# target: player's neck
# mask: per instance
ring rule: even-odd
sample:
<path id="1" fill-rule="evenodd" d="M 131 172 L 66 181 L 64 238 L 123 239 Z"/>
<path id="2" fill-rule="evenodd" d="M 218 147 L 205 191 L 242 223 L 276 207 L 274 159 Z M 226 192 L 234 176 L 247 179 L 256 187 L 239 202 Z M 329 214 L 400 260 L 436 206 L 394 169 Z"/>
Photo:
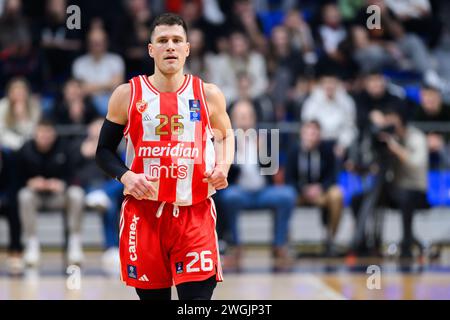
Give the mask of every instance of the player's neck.
<path id="1" fill-rule="evenodd" d="M 183 69 L 174 74 L 164 74 L 157 70 L 155 70 L 155 73 L 149 77 L 149 80 L 156 89 L 161 92 L 176 92 L 182 85 L 184 81 L 184 74 Z"/>

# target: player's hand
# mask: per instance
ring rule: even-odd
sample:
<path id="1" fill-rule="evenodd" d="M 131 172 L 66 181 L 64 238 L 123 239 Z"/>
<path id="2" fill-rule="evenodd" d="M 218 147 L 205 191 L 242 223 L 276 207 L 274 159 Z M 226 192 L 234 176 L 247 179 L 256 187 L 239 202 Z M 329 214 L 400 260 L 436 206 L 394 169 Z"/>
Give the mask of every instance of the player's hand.
<path id="1" fill-rule="evenodd" d="M 150 183 L 158 180 L 158 178 L 149 175 L 143 174 L 137 174 L 131 171 L 127 171 L 121 178 L 121 181 L 124 185 L 124 194 L 128 194 L 139 200 L 147 199 L 155 195 L 156 191 L 154 187 Z"/>
<path id="2" fill-rule="evenodd" d="M 211 183 L 213 187 L 217 190 L 223 189 L 227 187 L 228 186 L 227 175 L 225 170 L 218 166 L 216 166 L 213 171 L 205 172 L 205 177 L 203 180 L 204 183 Z"/>

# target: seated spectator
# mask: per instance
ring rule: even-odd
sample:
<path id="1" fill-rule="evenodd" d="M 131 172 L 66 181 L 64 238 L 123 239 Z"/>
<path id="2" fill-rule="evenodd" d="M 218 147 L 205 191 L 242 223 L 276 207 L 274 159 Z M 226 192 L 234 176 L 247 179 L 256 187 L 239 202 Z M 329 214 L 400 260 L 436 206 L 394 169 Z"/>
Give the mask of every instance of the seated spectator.
<path id="1" fill-rule="evenodd" d="M 13 150 L 17 150 L 21 148 L 25 141 L 31 138 L 41 114 L 41 109 L 39 103 L 31 95 L 30 88 L 27 81 L 22 78 L 14 78 L 7 84 L 6 97 L 0 100 L 0 145 Z"/>
<path id="2" fill-rule="evenodd" d="M 336 53 L 339 44 L 346 38 L 347 34 L 346 28 L 343 24 L 341 14 L 337 5 L 333 3 L 329 3 L 324 5 L 321 9 L 321 23 L 318 28 L 318 34 L 319 40 L 321 44 L 326 55 L 333 57 Z"/>
<path id="3" fill-rule="evenodd" d="M 248 38 L 242 32 L 233 32 L 229 38 L 230 52 L 221 54 L 215 57 L 208 66 L 210 73 L 209 80 L 221 88 L 227 101 L 236 101 L 238 94 L 238 83 L 237 78 L 240 73 L 245 73 L 249 76 L 251 85 L 250 90 L 252 99 L 264 94 L 267 88 L 268 84 L 266 69 L 266 63 L 263 56 L 255 51 L 251 50 Z"/>
<path id="4" fill-rule="evenodd" d="M 355 254 L 367 254 L 369 247 L 366 230 L 367 226 L 366 219 L 374 215 L 377 207 L 384 206 L 395 208 L 400 210 L 402 216 L 403 236 L 401 243 L 401 257 L 411 258 L 413 253 L 413 245 L 419 243 L 413 234 L 413 219 L 415 210 L 428 207 L 426 195 L 427 189 L 428 155 L 425 135 L 419 130 L 408 124 L 406 116 L 395 109 L 386 109 L 379 122 L 380 126 L 376 138 L 379 142 L 380 155 L 376 163 L 379 168 L 375 185 L 363 194 L 355 196 L 352 200 L 352 207 L 357 219 L 357 225 L 362 225 L 363 229 L 357 229 L 354 245 Z M 380 254 L 380 237 L 375 239 L 374 246 L 375 253 Z"/>
<path id="5" fill-rule="evenodd" d="M 88 53 L 78 58 L 74 61 L 72 72 L 74 77 L 83 82 L 83 90 L 87 95 L 91 96 L 99 114 L 106 115 L 109 98 L 114 88 L 123 82 L 125 69 L 124 62 L 120 56 L 107 51 L 108 44 L 107 41 L 107 35 L 105 31 L 99 27 L 90 30 L 88 34 Z"/>
<path id="6" fill-rule="evenodd" d="M 277 112 L 280 115 L 276 118 L 279 120 L 285 120 L 284 109 L 291 88 L 293 87 L 298 76 L 304 73 L 305 68 L 305 64 L 301 58 L 300 53 L 292 48 L 290 42 L 287 28 L 283 26 L 273 27 L 270 42 L 270 52 L 267 61 L 269 75 L 269 79 L 272 79 L 271 82 L 269 91 L 275 103 Z"/>
<path id="7" fill-rule="evenodd" d="M 333 75 L 325 71 L 321 76 L 318 85 L 312 91 L 311 95 L 305 100 L 301 113 L 301 121 L 306 122 L 312 120 L 317 120 L 321 127 L 322 139 L 330 141 L 335 143 L 335 153 L 338 158 L 343 158 L 346 151 L 356 137 L 357 133 L 355 121 L 355 105 L 353 99 L 345 90 L 342 86 L 340 80 Z"/>
<path id="8" fill-rule="evenodd" d="M 287 12 L 285 17 L 283 21 L 283 24 L 287 29 L 289 36 L 289 40 L 291 45 L 294 50 L 301 52 L 301 53 L 306 64 L 311 65 L 316 63 L 317 57 L 314 51 L 315 47 L 314 40 L 312 34 L 311 28 L 305 20 L 302 13 L 297 10 L 293 9 Z"/>
<path id="9" fill-rule="evenodd" d="M 437 73 L 432 64 L 432 57 L 427 47 L 419 36 L 413 33 L 407 32 L 401 23 L 389 9 L 384 0 L 366 0 L 366 5 L 376 5 L 380 11 L 381 18 L 380 20 L 381 24 L 379 28 L 372 28 L 368 30 L 371 40 L 382 44 L 396 62 L 397 69 L 402 70 L 412 71 L 421 75 L 423 79 L 435 85 L 444 87 L 448 85 Z M 356 21 L 365 29 L 370 14 L 366 10 L 366 6 L 359 11 Z"/>
<path id="10" fill-rule="evenodd" d="M 190 50 L 189 59 L 186 60 L 185 69 L 185 73 L 189 73 L 197 76 L 201 78 L 205 81 L 209 81 L 210 71 L 207 66 L 212 64 L 213 56 L 205 51 L 205 47 L 204 34 L 202 30 L 194 28 L 195 29 L 189 29 L 188 33 L 188 37 L 190 45 Z"/>
<path id="11" fill-rule="evenodd" d="M 154 18 L 153 12 L 147 0 L 128 0 L 123 2 L 125 3 L 125 14 L 114 18 L 119 21 L 112 26 L 115 30 L 115 35 L 113 43 L 115 51 L 120 53 L 125 60 L 126 65 L 127 77 L 130 77 L 142 74 L 152 74 L 154 70 L 153 61 L 149 59 L 147 46 L 150 36 L 150 26 Z"/>
<path id="12" fill-rule="evenodd" d="M 337 253 L 333 244 L 334 239 L 337 232 L 343 209 L 343 194 L 340 188 L 337 184 L 337 176 L 335 163 L 336 161 L 332 146 L 328 143 L 321 142 L 320 124 L 316 121 L 309 121 L 302 125 L 300 133 L 300 144 L 291 147 L 288 156 L 286 167 L 286 182 L 295 188 L 298 193 L 298 201 L 299 205 L 311 205 L 320 207 L 322 210 L 322 220 L 326 226 L 326 255 L 334 255 Z"/>
<path id="13" fill-rule="evenodd" d="M 244 33 L 248 38 L 250 47 L 261 53 L 265 53 L 267 48 L 266 38 L 264 36 L 262 23 L 256 13 L 253 1 L 249 0 L 237 0 L 232 2 L 232 11 L 227 20 L 222 27 L 228 28 L 230 31 L 237 30 Z"/>
<path id="14" fill-rule="evenodd" d="M 46 88 L 54 92 L 60 89 L 60 84 L 70 76 L 70 67 L 76 55 L 80 52 L 82 44 L 80 30 L 74 29 L 69 29 L 66 24 L 67 15 L 66 10 L 69 4 L 67 0 L 46 0 L 45 14 L 38 28 L 39 32 L 38 38 L 45 58 L 46 76 Z"/>
<path id="15" fill-rule="evenodd" d="M 81 81 L 74 79 L 70 79 L 65 84 L 63 90 L 63 96 L 62 101 L 57 102 L 52 111 L 52 117 L 55 123 L 63 125 L 87 125 L 99 116 L 98 112 L 91 102 L 90 98 L 85 96 L 83 91 Z"/>
<path id="16" fill-rule="evenodd" d="M 362 72 L 365 73 L 375 70 L 380 70 L 384 68 L 395 67 L 395 59 L 385 47 L 380 43 L 370 38 L 369 33 L 365 26 L 356 25 L 351 27 L 350 32 L 350 38 L 352 46 L 352 55 Z"/>
<path id="17" fill-rule="evenodd" d="M 21 227 L 17 204 L 17 168 L 15 162 L 15 154 L 1 147 L 0 144 L 0 214 L 6 216 L 9 229 L 9 238 L 7 264 L 8 273 L 11 275 L 20 275 L 23 271 L 23 263 L 21 258 L 22 254 L 21 231 Z"/>
<path id="18" fill-rule="evenodd" d="M 364 75 L 363 80 L 362 91 L 355 95 L 357 122 L 358 129 L 363 132 L 370 127 L 370 123 L 376 121 L 377 113 L 382 112 L 389 108 L 395 108 L 402 112 L 406 112 L 406 107 L 404 99 L 399 96 L 389 85 L 388 81 L 382 73 L 376 70 L 371 70 Z"/>
<path id="19" fill-rule="evenodd" d="M 414 121 L 427 123 L 425 122 L 450 122 L 450 107 L 443 104 L 441 92 L 434 87 L 428 86 L 421 87 L 420 96 L 420 105 L 414 116 Z M 434 131 L 427 131 L 427 141 L 430 159 L 430 168 L 435 169 L 443 168 L 450 165 L 450 157 L 445 142 L 445 134 Z"/>
<path id="20" fill-rule="evenodd" d="M 207 6 L 211 6 L 211 2 L 207 4 L 205 1 L 189 0 L 183 0 L 181 6 L 180 15 L 186 23 L 188 30 L 200 30 L 204 34 L 204 38 L 208 40 L 204 44 L 205 50 L 210 51 L 215 51 L 215 44 L 218 37 L 224 35 L 224 29 L 225 25 L 221 22 L 213 23 L 207 19 L 205 12 Z M 189 43 L 191 39 L 188 36 Z"/>
<path id="21" fill-rule="evenodd" d="M 217 197 L 220 202 L 229 225 L 232 239 L 231 244 L 235 247 L 231 257 L 230 265 L 239 267 L 241 251 L 238 227 L 238 213 L 244 209 L 275 209 L 273 248 L 273 253 L 276 267 L 283 267 L 288 265 L 290 261 L 287 247 L 288 241 L 289 221 L 295 206 L 295 189 L 289 186 L 281 185 L 272 185 L 270 175 L 262 176 L 261 171 L 261 165 L 258 158 L 258 151 L 262 144 L 267 142 L 262 137 L 258 138 L 249 134 L 245 144 L 237 143 L 236 160 L 242 159 L 244 163 L 233 164 L 230 170 L 228 179 L 230 186 L 223 190 L 219 191 Z M 256 116 L 252 105 L 247 101 L 239 101 L 235 105 L 231 114 L 234 128 L 246 131 L 256 128 Z"/>
<path id="22" fill-rule="evenodd" d="M 106 176 L 99 168 L 95 161 L 95 155 L 101 127 L 103 123 L 103 119 L 97 119 L 89 124 L 87 137 L 74 142 L 71 148 L 71 170 L 72 176 L 71 180 L 72 184 L 81 186 L 84 190 L 86 194 L 86 204 L 88 208 L 99 210 L 102 214 L 104 237 L 104 254 L 102 260 L 103 267 L 108 274 L 120 269 L 118 245 L 119 235 L 118 236 L 119 215 L 119 201 L 122 199 L 123 185 L 119 182 Z"/>
<path id="23" fill-rule="evenodd" d="M 238 99 L 229 103 L 229 108 L 228 112 L 231 113 L 235 103 L 242 100 L 246 100 L 251 101 L 253 106 L 254 106 L 257 118 L 257 122 L 275 122 L 275 107 L 271 98 L 268 94 L 263 94 L 259 96 L 252 99 L 250 90 L 251 88 L 251 82 L 249 76 L 245 73 L 241 73 L 237 75 L 238 81 Z"/>
<path id="24" fill-rule="evenodd" d="M 402 24 L 406 31 L 415 33 L 421 36 L 431 48 L 435 47 L 438 43 L 442 32 L 442 23 L 440 20 L 438 15 L 434 15 L 433 13 L 431 4 L 429 0 L 385 0 L 388 7 Z"/>
<path id="25" fill-rule="evenodd" d="M 67 153 L 65 145 L 58 137 L 53 125 L 49 120 L 43 119 L 38 123 L 33 140 L 26 143 L 19 152 L 18 168 L 21 180 L 24 185 L 18 194 L 20 216 L 26 243 L 24 255 L 24 260 L 27 265 L 36 266 L 40 259 L 40 247 L 37 235 L 37 220 L 38 210 L 44 209 L 55 210 L 64 210 L 67 215 L 69 240 L 68 238 L 67 264 L 78 264 L 82 262 L 83 256 L 81 238 L 81 227 L 84 204 L 84 192 L 79 186 L 68 185 L 69 159 L 71 155 Z"/>
<path id="26" fill-rule="evenodd" d="M 4 5 L 0 18 L 0 68 L 1 72 L 0 83 L 0 90 L 3 90 L 6 84 L 13 78 L 19 76 L 25 77 L 30 83 L 34 91 L 42 89 L 42 63 L 39 51 L 37 47 L 33 46 L 32 40 L 32 36 L 29 25 L 26 18 L 23 13 L 23 0 L 7 0 L 0 3 Z"/>

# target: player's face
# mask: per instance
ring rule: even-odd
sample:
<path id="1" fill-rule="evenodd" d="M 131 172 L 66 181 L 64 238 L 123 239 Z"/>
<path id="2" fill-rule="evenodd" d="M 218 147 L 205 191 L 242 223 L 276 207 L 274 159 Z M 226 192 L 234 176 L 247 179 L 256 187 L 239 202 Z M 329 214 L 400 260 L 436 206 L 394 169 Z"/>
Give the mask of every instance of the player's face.
<path id="1" fill-rule="evenodd" d="M 182 26 L 178 25 L 159 25 L 154 30 L 151 41 L 148 46 L 149 54 L 154 59 L 156 68 L 157 68 L 164 74 L 171 74 L 176 73 L 182 69 L 189 54 L 190 45 L 187 41 L 185 32 Z"/>

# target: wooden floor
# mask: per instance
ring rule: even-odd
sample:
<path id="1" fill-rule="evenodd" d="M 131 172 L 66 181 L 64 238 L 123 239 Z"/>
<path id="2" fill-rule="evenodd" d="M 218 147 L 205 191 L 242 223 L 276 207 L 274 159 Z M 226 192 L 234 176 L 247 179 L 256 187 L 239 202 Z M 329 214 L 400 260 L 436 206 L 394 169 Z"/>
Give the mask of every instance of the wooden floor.
<path id="1" fill-rule="evenodd" d="M 440 258 L 431 262 L 403 262 L 387 259 L 360 259 L 349 264 L 349 260 L 337 259 L 303 258 L 297 260 L 293 268 L 286 272 L 272 272 L 268 249 L 258 249 L 253 248 L 245 250 L 243 267 L 240 272 L 225 272 L 225 281 L 217 286 L 213 298 L 222 300 L 233 299 L 244 300 L 253 299 L 257 300 L 276 299 L 290 300 L 305 299 L 450 299 L 450 249 L 443 251 Z M 108 276 L 102 271 L 99 252 L 88 252 L 86 262 L 83 267 L 79 290 L 69 290 L 70 280 L 65 273 L 61 252 L 44 252 L 41 266 L 36 270 L 27 270 L 22 277 L 9 277 L 5 270 L 5 253 L 0 253 L 0 300 L 19 299 L 137 299 L 134 289 L 124 286 L 116 276 Z M 367 270 L 368 265 L 380 266 L 380 289 L 369 289 L 368 285 L 377 283 Z M 175 289 L 172 297 L 177 298 Z"/>

